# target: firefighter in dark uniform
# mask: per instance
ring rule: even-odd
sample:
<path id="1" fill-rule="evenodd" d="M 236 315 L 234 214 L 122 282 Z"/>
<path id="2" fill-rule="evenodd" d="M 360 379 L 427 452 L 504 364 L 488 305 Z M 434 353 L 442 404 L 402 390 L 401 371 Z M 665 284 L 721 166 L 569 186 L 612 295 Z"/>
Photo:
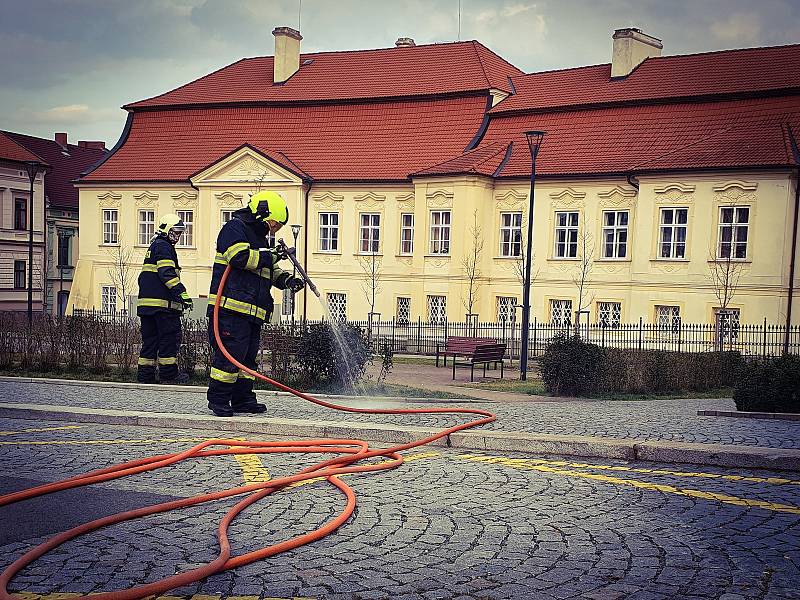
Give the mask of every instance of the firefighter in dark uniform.
<path id="1" fill-rule="evenodd" d="M 185 229 L 185 224 L 177 215 L 167 214 L 161 218 L 156 233 L 145 256 L 143 267 L 138 279 L 139 292 L 137 306 L 137 314 L 141 321 L 142 346 L 138 362 L 137 380 L 142 383 L 155 383 L 157 366 L 160 383 L 184 384 L 189 380 L 188 374 L 178 372 L 177 356 L 181 341 L 181 315 L 184 310 L 192 308 L 192 301 L 180 279 L 180 269 L 175 246 Z"/>
<path id="2" fill-rule="evenodd" d="M 261 325 L 270 319 L 273 308 L 271 289 L 273 285 L 280 289 L 290 289 L 296 293 L 304 287 L 305 282 L 280 268 L 276 263 L 287 256 L 282 250 L 269 247 L 266 237 L 269 233 L 275 234 L 288 220 L 288 209 L 285 201 L 277 192 L 264 191 L 253 194 L 247 206 L 234 212 L 233 218 L 223 226 L 218 236 L 209 297 L 209 338 L 214 351 L 207 395 L 208 407 L 216 416 L 229 417 L 236 413 L 260 413 L 266 411 L 266 406 L 257 402 L 253 391 L 254 377 L 238 369 L 222 353 L 216 343 L 213 325 L 213 310 L 221 278 L 228 264 L 232 267 L 220 300 L 219 321 L 219 332 L 224 346 L 233 357 L 246 366 L 255 370 L 260 338 Z"/>

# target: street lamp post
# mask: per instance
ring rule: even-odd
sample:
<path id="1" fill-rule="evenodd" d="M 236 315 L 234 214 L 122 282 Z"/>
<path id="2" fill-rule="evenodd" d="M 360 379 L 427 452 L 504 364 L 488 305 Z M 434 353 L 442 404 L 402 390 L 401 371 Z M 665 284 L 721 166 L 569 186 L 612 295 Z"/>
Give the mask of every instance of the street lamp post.
<path id="1" fill-rule="evenodd" d="M 520 379 L 524 381 L 527 379 L 528 353 L 529 327 L 530 321 L 530 297 L 532 254 L 533 221 L 534 211 L 534 197 L 536 166 L 536 159 L 546 131 L 527 131 L 525 134 L 531 157 L 531 171 L 527 230 L 527 242 L 523 296 L 520 365 Z"/>
<path id="2" fill-rule="evenodd" d="M 65 243 L 65 240 L 69 240 L 73 235 L 72 231 L 66 229 L 58 228 L 57 231 L 58 237 L 57 260 L 57 266 L 59 270 L 59 281 L 60 279 L 59 295 L 57 299 L 57 313 L 58 317 L 64 317 L 64 311 L 61 304 L 63 293 L 64 272 L 65 264 L 63 259 L 68 259 L 68 252 L 64 254 L 67 256 L 62 257 L 61 252 L 62 248 Z"/>
<path id="3" fill-rule="evenodd" d="M 34 182 L 42 164 L 37 161 L 27 161 L 25 164 L 30 183 L 30 203 L 28 213 L 29 222 L 28 265 L 28 289 L 27 306 L 28 328 L 32 329 L 33 295 L 33 243 L 34 221 L 35 206 L 34 197 Z"/>
<path id="4" fill-rule="evenodd" d="M 299 234 L 302 227 L 300 224 L 291 224 L 291 230 L 293 235 L 294 241 L 294 247 L 296 251 Z M 291 296 L 291 312 L 292 328 L 294 331 L 295 311 L 295 293 L 293 292 Z M 297 276 L 296 275 L 296 267 L 293 263 L 293 277 Z"/>

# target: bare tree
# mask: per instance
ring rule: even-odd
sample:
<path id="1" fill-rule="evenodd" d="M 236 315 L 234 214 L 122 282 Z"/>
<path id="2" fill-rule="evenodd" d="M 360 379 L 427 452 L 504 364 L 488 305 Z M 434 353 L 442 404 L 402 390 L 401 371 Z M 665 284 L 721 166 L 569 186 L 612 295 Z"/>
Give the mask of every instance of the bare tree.
<path id="1" fill-rule="evenodd" d="M 475 313 L 474 312 L 478 299 L 478 292 L 481 286 L 481 275 L 480 262 L 484 244 L 482 229 L 479 223 L 477 209 L 473 214 L 473 223 L 467 231 L 472 243 L 464 257 L 462 257 L 461 263 L 467 282 L 467 292 L 466 296 L 462 298 L 462 302 L 467 312 L 467 317 L 468 321 Z"/>
<path id="2" fill-rule="evenodd" d="M 107 252 L 111 260 L 111 264 L 107 269 L 107 274 L 121 299 L 123 309 L 127 316 L 127 308 L 128 298 L 133 292 L 135 279 L 138 274 L 138 270 L 133 249 L 121 243 L 118 245 L 110 248 Z"/>
<path id="3" fill-rule="evenodd" d="M 717 322 L 717 342 L 721 347 L 725 339 L 731 333 L 732 321 L 730 312 L 728 308 L 738 290 L 740 279 L 743 273 L 744 264 L 734 258 L 734 251 L 735 243 L 731 241 L 726 252 L 721 249 L 719 253 L 713 246 L 709 248 L 709 277 L 718 301 Z"/>
<path id="4" fill-rule="evenodd" d="M 367 255 L 363 255 L 359 256 L 358 260 L 363 273 L 361 285 L 365 299 L 370 306 L 370 310 L 368 316 L 368 334 L 371 335 L 372 320 L 375 313 L 375 308 L 377 296 L 382 290 L 382 258 L 377 255 L 377 251 L 375 249 Z"/>
<path id="5" fill-rule="evenodd" d="M 595 242 L 593 236 L 589 232 L 584 229 L 579 235 L 578 242 L 578 252 L 577 257 L 579 262 L 573 275 L 573 282 L 577 288 L 578 298 L 575 323 L 574 324 L 576 335 L 579 331 L 580 315 L 591 306 L 594 296 L 589 294 L 590 278 L 594 263 Z"/>

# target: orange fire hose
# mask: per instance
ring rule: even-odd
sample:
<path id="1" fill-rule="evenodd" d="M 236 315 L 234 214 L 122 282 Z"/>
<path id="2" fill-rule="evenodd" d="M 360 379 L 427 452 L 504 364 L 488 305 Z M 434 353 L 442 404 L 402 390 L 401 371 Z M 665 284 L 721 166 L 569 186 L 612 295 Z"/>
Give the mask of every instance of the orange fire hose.
<path id="1" fill-rule="evenodd" d="M 231 268 L 229 264 L 222 277 L 213 312 L 214 335 L 219 349 L 229 361 L 241 370 L 278 388 L 320 406 L 341 411 L 372 414 L 422 414 L 441 413 L 474 414 L 482 418 L 451 427 L 423 439 L 385 449 L 371 449 L 366 442 L 353 439 L 328 439 L 264 442 L 218 439 L 208 440 L 182 452 L 153 456 L 122 463 L 52 483 L 0 496 L 0 506 L 58 491 L 101 482 L 161 468 L 192 458 L 237 454 L 297 453 L 340 454 L 299 471 L 294 475 L 168 502 L 119 513 L 88 522 L 56 535 L 25 553 L 0 574 L 0 600 L 20 600 L 8 591 L 8 585 L 17 573 L 43 555 L 69 540 L 102 527 L 137 518 L 239 495 L 248 494 L 228 511 L 218 525 L 219 554 L 216 559 L 198 568 L 126 590 L 91 594 L 92 600 L 135 600 L 193 583 L 221 571 L 238 567 L 319 540 L 346 522 L 355 508 L 355 492 L 337 475 L 392 469 L 402 465 L 403 459 L 399 452 L 427 444 L 458 431 L 492 422 L 496 419 L 494 414 L 483 410 L 462 408 L 400 409 L 366 409 L 347 407 L 323 401 L 289 387 L 241 364 L 226 349 L 219 334 L 218 317 L 222 293 Z M 232 557 L 227 530 L 234 518 L 246 508 L 261 499 L 292 484 L 323 478 L 338 489 L 346 498 L 345 506 L 338 516 L 314 530 L 239 556 Z M 353 464 L 375 456 L 387 459 L 378 463 Z M 226 448 L 206 449 L 214 446 Z"/>

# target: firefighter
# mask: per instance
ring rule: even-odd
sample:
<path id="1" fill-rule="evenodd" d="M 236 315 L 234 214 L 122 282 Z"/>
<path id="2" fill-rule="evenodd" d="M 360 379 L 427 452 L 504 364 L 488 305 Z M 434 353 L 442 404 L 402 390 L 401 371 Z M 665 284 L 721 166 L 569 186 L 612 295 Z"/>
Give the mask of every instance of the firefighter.
<path id="1" fill-rule="evenodd" d="M 181 315 L 184 310 L 191 310 L 193 303 L 179 277 L 180 268 L 175 247 L 185 229 L 185 223 L 175 214 L 166 214 L 161 218 L 155 235 L 146 254 L 138 282 L 139 290 L 137 308 L 137 314 L 141 321 L 142 346 L 138 362 L 137 380 L 142 383 L 157 383 L 156 366 L 161 383 L 185 384 L 189 378 L 188 374 L 178 372 L 177 356 L 181 341 Z"/>
<path id="2" fill-rule="evenodd" d="M 276 233 L 288 220 L 288 209 L 285 201 L 277 192 L 264 191 L 253 194 L 247 206 L 234 212 L 233 218 L 223 226 L 218 236 L 209 297 L 209 339 L 214 350 L 207 397 L 209 409 L 217 416 L 228 417 L 236 413 L 263 413 L 267 406 L 257 402 L 253 391 L 254 377 L 235 367 L 222 353 L 217 345 L 213 325 L 213 310 L 221 278 L 228 264 L 232 267 L 220 300 L 219 321 L 219 332 L 224 346 L 233 357 L 246 366 L 255 370 L 260 338 L 261 325 L 270 319 L 273 308 L 271 289 L 273 285 L 280 289 L 291 289 L 295 294 L 304 287 L 305 281 L 280 268 L 277 263 L 287 257 L 283 249 L 268 247 L 267 235 Z"/>

